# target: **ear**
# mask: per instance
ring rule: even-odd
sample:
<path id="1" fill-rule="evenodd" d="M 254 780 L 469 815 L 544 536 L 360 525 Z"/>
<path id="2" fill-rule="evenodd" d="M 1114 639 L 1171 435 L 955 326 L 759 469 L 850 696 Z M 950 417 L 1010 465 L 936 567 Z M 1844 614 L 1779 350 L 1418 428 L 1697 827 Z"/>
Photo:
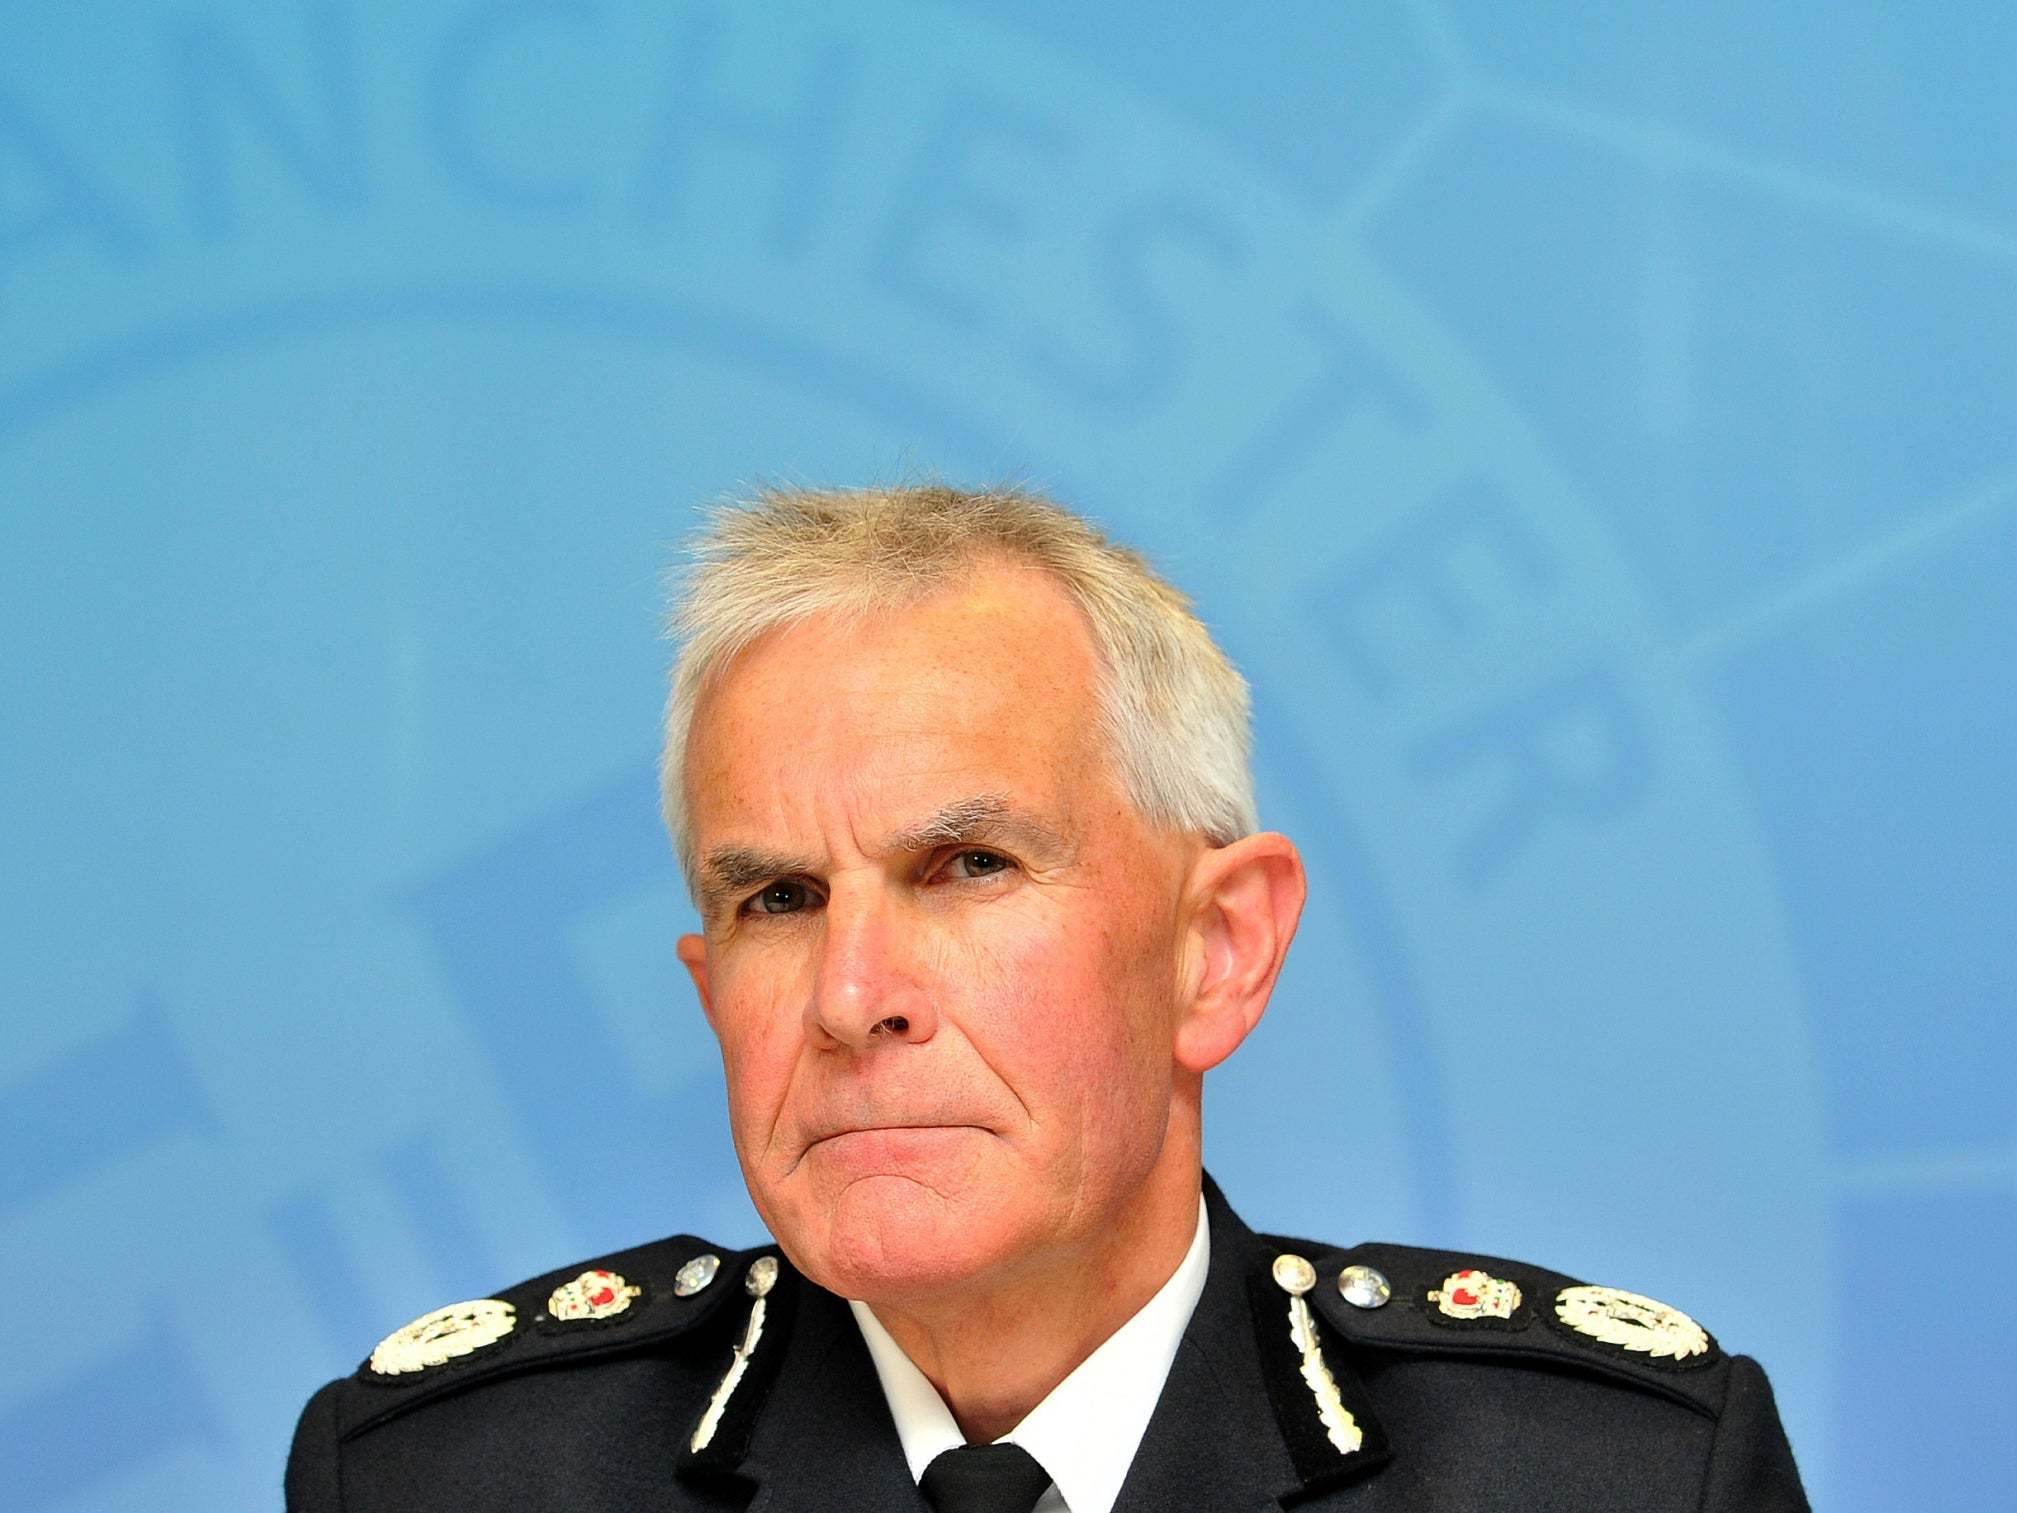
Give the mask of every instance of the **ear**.
<path id="1" fill-rule="evenodd" d="M 677 955 L 692 979 L 703 1013 L 711 1028 L 715 1025 L 709 986 L 705 940 L 701 934 L 687 934 L 680 937 L 676 947 Z"/>
<path id="2" fill-rule="evenodd" d="M 1186 999 L 1176 1033 L 1175 1052 L 1179 1066 L 1199 1075 L 1227 1058 L 1259 1022 L 1294 934 L 1306 895 L 1306 877 L 1298 851 L 1285 836 L 1267 831 L 1201 853 L 1192 870 L 1186 958 Z"/>

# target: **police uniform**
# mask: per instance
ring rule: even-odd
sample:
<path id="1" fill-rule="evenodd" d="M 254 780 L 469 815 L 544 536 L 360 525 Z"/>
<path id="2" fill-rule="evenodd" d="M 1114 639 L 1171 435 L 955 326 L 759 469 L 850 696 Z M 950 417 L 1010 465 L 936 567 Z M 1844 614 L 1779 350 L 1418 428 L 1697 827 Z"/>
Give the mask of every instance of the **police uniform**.
<path id="1" fill-rule="evenodd" d="M 1303 1508 L 1367 1513 L 1481 1510 L 1791 1510 L 1808 1508 L 1764 1373 L 1748 1358 L 1727 1355 L 1685 1315 L 1647 1299 L 1515 1262 L 1390 1245 L 1338 1248 L 1250 1232 L 1206 1179 L 1210 1261 L 1204 1287 L 1116 1505 L 1116 1513 Z M 302 1414 L 285 1478 L 291 1513 L 536 1509 L 586 1513 L 703 1509 L 924 1512 L 869 1353 L 846 1303 L 797 1274 L 772 1248 L 727 1253 L 684 1235 L 602 1258 L 424 1318 L 388 1339 L 356 1373 L 319 1391 Z"/>

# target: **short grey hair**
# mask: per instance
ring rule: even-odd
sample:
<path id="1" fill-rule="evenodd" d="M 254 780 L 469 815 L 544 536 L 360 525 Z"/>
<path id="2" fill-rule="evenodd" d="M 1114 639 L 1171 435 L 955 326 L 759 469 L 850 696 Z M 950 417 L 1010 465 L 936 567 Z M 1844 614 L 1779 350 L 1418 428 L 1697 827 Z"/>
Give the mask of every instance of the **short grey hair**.
<path id="1" fill-rule="evenodd" d="M 937 483 L 842 490 L 765 488 L 750 498 L 714 507 L 692 542 L 666 630 L 679 644 L 665 716 L 661 784 L 664 819 L 690 886 L 697 872 L 684 783 L 686 749 L 698 701 L 738 654 L 768 632 L 825 613 L 854 618 L 901 607 L 929 596 L 991 558 L 1026 563 L 1048 573 L 1070 593 L 1086 616 L 1101 664 L 1098 711 L 1125 789 L 1141 815 L 1153 823 L 1225 844 L 1259 829 L 1250 766 L 1250 700 L 1246 683 L 1197 617 L 1187 597 L 1158 574 L 1140 553 L 1111 541 L 1092 522 L 1033 492 L 1009 486 L 966 491 Z"/>

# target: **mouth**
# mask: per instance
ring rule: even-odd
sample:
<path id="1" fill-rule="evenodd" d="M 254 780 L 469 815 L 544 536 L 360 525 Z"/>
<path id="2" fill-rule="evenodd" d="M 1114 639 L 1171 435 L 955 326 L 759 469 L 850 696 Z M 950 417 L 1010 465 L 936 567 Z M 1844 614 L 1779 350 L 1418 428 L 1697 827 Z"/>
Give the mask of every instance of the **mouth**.
<path id="1" fill-rule="evenodd" d="M 926 1133 L 935 1131 L 980 1130 L 983 1126 L 963 1121 L 920 1120 L 848 1125 L 827 1131 L 814 1137 L 807 1142 L 807 1149 L 834 1140 L 860 1135 Z"/>
<path id="2" fill-rule="evenodd" d="M 969 1123 L 907 1123 L 846 1126 L 808 1141 L 801 1159 L 818 1154 L 834 1157 L 868 1159 L 887 1158 L 900 1159 L 926 1156 L 948 1143 L 973 1134 L 986 1133 L 985 1127 Z"/>

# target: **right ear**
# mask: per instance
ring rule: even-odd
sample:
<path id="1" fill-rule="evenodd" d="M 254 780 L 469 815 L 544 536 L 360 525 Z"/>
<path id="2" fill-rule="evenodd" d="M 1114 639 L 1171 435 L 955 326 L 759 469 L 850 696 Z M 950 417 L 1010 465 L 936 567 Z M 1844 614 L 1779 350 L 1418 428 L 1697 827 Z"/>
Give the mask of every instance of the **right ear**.
<path id="1" fill-rule="evenodd" d="M 712 1029 L 715 1024 L 709 985 L 705 938 L 699 934 L 686 934 L 679 938 L 676 948 L 677 954 L 692 979 L 703 1013 Z"/>

